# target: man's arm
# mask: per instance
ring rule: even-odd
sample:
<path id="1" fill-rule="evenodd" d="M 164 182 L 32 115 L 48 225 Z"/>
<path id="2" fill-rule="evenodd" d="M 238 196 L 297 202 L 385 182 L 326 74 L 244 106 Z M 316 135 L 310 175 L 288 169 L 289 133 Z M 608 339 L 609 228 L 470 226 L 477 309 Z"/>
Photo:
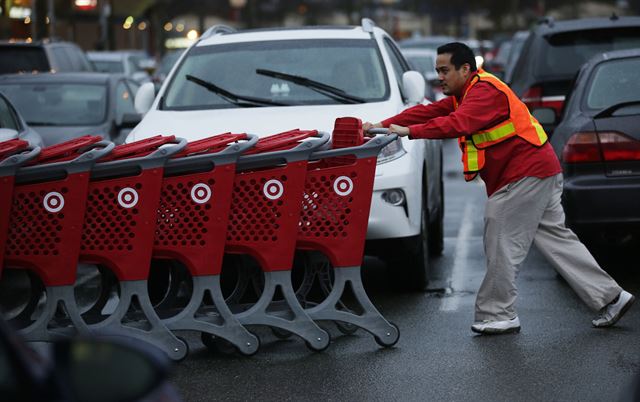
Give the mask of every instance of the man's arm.
<path id="1" fill-rule="evenodd" d="M 433 139 L 455 138 L 472 134 L 497 124 L 509 118 L 509 109 L 507 97 L 489 83 L 479 82 L 471 89 L 457 110 L 445 116 L 436 117 L 421 124 L 408 125 L 409 138 L 414 139 L 422 138 Z"/>
<path id="2" fill-rule="evenodd" d="M 377 123 L 364 122 L 363 126 L 363 130 L 365 133 L 371 128 L 379 128 L 390 127 L 391 125 L 400 126 L 407 126 L 413 124 L 417 124 L 424 123 L 433 118 L 440 116 L 445 116 L 453 111 L 453 100 L 450 96 L 437 102 L 426 105 L 417 105 L 405 110 L 397 115 Z"/>

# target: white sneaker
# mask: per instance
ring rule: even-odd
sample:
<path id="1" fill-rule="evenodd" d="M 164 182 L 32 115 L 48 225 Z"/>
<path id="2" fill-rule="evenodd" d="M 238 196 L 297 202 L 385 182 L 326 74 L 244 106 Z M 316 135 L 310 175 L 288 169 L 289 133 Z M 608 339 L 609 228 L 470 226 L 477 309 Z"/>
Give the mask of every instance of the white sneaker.
<path id="1" fill-rule="evenodd" d="M 631 306 L 635 300 L 635 297 L 629 293 L 623 290 L 619 295 L 616 302 L 610 303 L 602 309 L 599 316 L 592 321 L 593 326 L 599 328 L 612 326 L 624 315 Z"/>
<path id="2" fill-rule="evenodd" d="M 471 331 L 482 334 L 498 334 L 515 333 L 519 333 L 521 329 L 519 319 L 517 316 L 511 320 L 495 321 L 486 320 L 479 323 L 476 323 L 471 326 Z"/>

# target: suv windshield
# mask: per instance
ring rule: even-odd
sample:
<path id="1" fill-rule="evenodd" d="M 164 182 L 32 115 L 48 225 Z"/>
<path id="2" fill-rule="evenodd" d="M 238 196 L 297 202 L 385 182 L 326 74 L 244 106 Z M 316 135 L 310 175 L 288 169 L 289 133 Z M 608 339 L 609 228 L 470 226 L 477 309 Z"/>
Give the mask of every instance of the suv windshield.
<path id="1" fill-rule="evenodd" d="M 628 49 L 640 47 L 640 30 L 637 26 L 632 28 L 598 29 L 582 31 L 575 31 L 555 34 L 546 39 L 547 50 L 537 58 L 535 75 L 539 77 L 550 76 L 573 76 L 579 69 L 581 65 L 597 54 L 614 50 Z"/>
<path id="2" fill-rule="evenodd" d="M 162 108 L 170 110 L 180 110 L 226 108 L 239 107 L 223 97 L 190 80 L 187 76 L 195 77 L 241 97 L 251 97 L 288 105 L 340 104 L 340 100 L 317 91 L 310 87 L 290 80 L 257 73 L 257 70 L 266 70 L 306 78 L 342 91 L 347 95 L 369 102 L 385 100 L 388 96 L 389 89 L 381 57 L 375 42 L 371 40 L 328 39 L 324 40 L 289 40 L 239 43 L 196 47 L 191 50 L 178 70 L 165 93 Z"/>
<path id="3" fill-rule="evenodd" d="M 25 83 L 21 84 L 0 84 L 0 92 L 4 93 L 11 101 L 27 123 L 34 126 L 73 126 L 96 125 L 102 123 L 106 116 L 107 96 L 106 87 L 101 85 L 81 84 L 72 84 L 68 83 L 60 84 Z"/>

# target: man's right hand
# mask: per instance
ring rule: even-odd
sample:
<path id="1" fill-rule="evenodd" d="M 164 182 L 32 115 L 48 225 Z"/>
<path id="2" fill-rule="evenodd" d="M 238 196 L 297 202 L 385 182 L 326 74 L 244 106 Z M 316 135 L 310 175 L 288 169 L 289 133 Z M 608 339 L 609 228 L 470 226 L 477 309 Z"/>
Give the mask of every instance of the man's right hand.
<path id="1" fill-rule="evenodd" d="M 383 125 L 380 123 L 376 123 L 364 122 L 362 128 L 363 128 L 363 132 L 365 136 L 371 137 L 375 136 L 375 134 L 371 134 L 368 132 L 370 129 L 377 128 L 383 128 Z"/>

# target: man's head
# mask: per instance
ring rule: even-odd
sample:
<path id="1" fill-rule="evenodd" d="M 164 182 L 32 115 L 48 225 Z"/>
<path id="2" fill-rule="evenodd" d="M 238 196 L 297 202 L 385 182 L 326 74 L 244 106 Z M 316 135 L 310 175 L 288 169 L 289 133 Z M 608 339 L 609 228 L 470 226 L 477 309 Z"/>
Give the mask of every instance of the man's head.
<path id="1" fill-rule="evenodd" d="M 467 80 L 477 69 L 474 55 L 472 50 L 463 43 L 453 42 L 441 46 L 437 49 L 436 70 L 445 95 L 461 96 L 463 88 Z"/>

